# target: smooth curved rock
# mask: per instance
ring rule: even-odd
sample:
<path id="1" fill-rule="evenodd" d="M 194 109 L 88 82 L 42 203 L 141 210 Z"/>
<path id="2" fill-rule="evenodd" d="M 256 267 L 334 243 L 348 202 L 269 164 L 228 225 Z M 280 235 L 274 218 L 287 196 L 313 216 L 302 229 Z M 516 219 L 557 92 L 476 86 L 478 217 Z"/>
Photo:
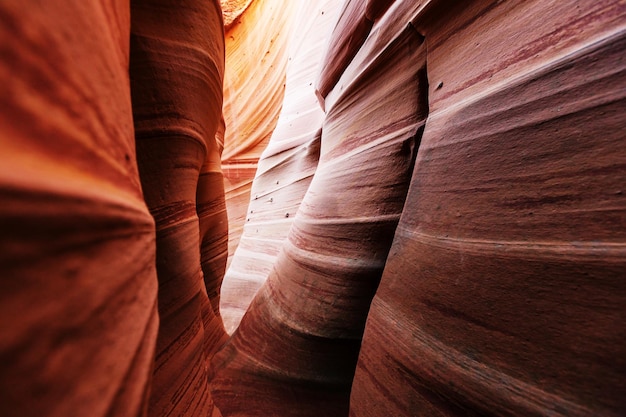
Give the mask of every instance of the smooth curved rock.
<path id="1" fill-rule="evenodd" d="M 331 37 L 325 57 L 322 62 L 322 68 L 317 82 L 316 83 L 317 93 L 322 107 L 324 107 L 324 100 L 328 94 L 335 86 L 342 75 L 367 38 L 371 30 L 373 23 L 366 15 L 367 2 L 360 0 L 346 0 L 336 26 Z"/>
<path id="2" fill-rule="evenodd" d="M 316 84 L 310 84 L 323 36 L 312 29 L 329 3 L 296 2 L 223 0 L 234 19 L 227 40 L 233 48 L 224 118 L 221 111 L 225 51 L 218 1 L 90 1 L 22 2 L 4 0 L 0 6 L 0 413 L 7 417 L 228 416 L 609 416 L 626 416 L 623 387 L 626 376 L 625 310 L 626 232 L 626 59 L 626 6 L 623 1 L 432 1 L 350 0 L 343 6 Z M 214 356 L 227 337 L 217 310 L 227 244 L 223 181 L 228 185 L 235 243 L 250 200 L 250 220 L 233 269 L 265 282 L 231 340 Z M 262 158 L 251 200 L 249 182 L 281 109 L 285 69 L 296 75 L 288 80 L 283 115 Z M 327 113 L 315 108 L 314 88 Z M 222 150 L 228 179 L 220 173 Z"/>
<path id="3" fill-rule="evenodd" d="M 157 343 L 149 415 L 218 416 L 220 412 L 214 407 L 208 388 L 208 361 L 225 340 L 226 336 L 221 320 L 217 314 L 219 287 L 224 270 L 227 243 L 224 198 L 220 165 L 220 147 L 215 137 L 221 122 L 222 91 L 224 60 L 223 25 L 219 2 L 203 1 L 187 2 L 184 8 L 172 0 L 134 0 L 132 6 L 131 63 L 130 68 L 134 117 L 140 175 L 147 204 L 156 221 L 160 327 Z"/>
<path id="4" fill-rule="evenodd" d="M 623 389 L 626 372 L 624 334 L 626 250 L 626 198 L 622 189 L 626 181 L 626 60 L 625 4 L 613 1 L 548 3 L 539 1 L 514 1 L 510 2 L 432 3 L 412 20 L 426 36 L 430 113 L 417 159 L 411 187 L 385 271 L 369 315 L 351 396 L 351 416 L 477 415 L 512 416 L 620 416 L 626 412 Z"/>
<path id="5" fill-rule="evenodd" d="M 396 0 L 346 0 L 338 21 L 331 37 L 325 57 L 322 62 L 322 67 L 316 83 L 316 92 L 320 104 L 324 109 L 326 96 L 334 89 L 338 81 L 369 35 L 374 24 Z M 405 21 L 402 16 L 399 21 Z"/>
<path id="6" fill-rule="evenodd" d="M 301 2 L 294 25 L 299 29 L 290 37 L 285 95 L 280 116 L 269 143 L 258 163 L 257 172 L 252 184 L 251 195 L 242 236 L 224 280 L 221 308 L 226 329 L 230 334 L 234 331 L 254 296 L 269 274 L 278 253 L 286 238 L 300 203 L 309 186 L 319 159 L 321 132 L 324 113 L 320 108 L 315 93 L 314 81 L 319 72 L 319 65 L 330 35 L 331 26 L 335 23 L 339 9 L 336 1 Z"/>
<path id="7" fill-rule="evenodd" d="M 310 186 L 299 208 L 287 239 L 266 282 L 257 294 L 230 341 L 214 358 L 216 376 L 211 382 L 214 398 L 224 415 L 243 415 L 338 416 L 347 414 L 350 388 L 367 313 L 379 280 L 404 201 L 416 151 L 426 114 L 425 51 L 422 38 L 412 26 L 406 25 L 387 42 L 380 42 L 384 38 L 372 37 L 367 41 L 339 82 L 343 88 L 327 100 L 328 112 L 322 128 L 320 161 Z"/>
<path id="8" fill-rule="evenodd" d="M 143 200 L 136 164 L 128 70 L 130 18 L 128 2 L 61 1 L 24 3 L 10 0 L 0 2 L 0 265 L 0 411 L 3 417 L 134 416 L 145 415 L 158 326 L 154 222 Z"/>
<path id="9" fill-rule="evenodd" d="M 229 256 L 232 257 L 240 239 L 246 219 L 246 211 L 249 200 L 252 181 L 255 175 L 258 159 L 267 145 L 280 113 L 285 87 L 285 73 L 288 60 L 288 42 L 292 32 L 292 24 L 299 3 L 295 1 L 269 0 L 254 0 L 226 33 L 226 69 L 224 77 L 224 103 L 223 110 L 226 127 L 222 159 L 229 224 Z"/>

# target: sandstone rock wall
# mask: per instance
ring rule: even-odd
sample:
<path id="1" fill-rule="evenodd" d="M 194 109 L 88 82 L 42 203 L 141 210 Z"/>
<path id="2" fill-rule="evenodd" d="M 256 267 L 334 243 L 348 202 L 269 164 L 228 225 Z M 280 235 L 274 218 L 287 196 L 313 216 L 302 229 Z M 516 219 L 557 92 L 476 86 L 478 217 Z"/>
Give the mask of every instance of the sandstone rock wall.
<path id="1" fill-rule="evenodd" d="M 129 61 L 130 6 L 128 2 L 91 2 L 67 0 L 29 4 L 12 0 L 0 3 L 0 403 L 0 415 L 8 417 L 129 416 L 145 415 L 157 334 L 157 282 L 155 266 L 155 226 L 143 198 L 136 160 L 128 67 Z"/>
<path id="2" fill-rule="evenodd" d="M 346 1 L 331 40 L 318 81 L 318 98 L 325 109 L 319 166 L 270 273 L 227 346 L 216 357 L 217 376 L 212 382 L 216 401 L 227 415 L 344 415 L 360 331 L 377 279 L 375 254 L 386 256 L 385 241 L 390 232 L 381 232 L 367 224 L 369 204 L 384 210 L 384 202 L 376 200 L 378 189 L 390 190 L 371 157 L 366 161 L 354 157 L 349 146 L 364 140 L 381 161 L 391 154 L 376 146 L 388 140 L 386 126 L 403 119 L 403 112 L 427 118 L 408 197 L 369 317 L 351 392 L 350 414 L 355 416 L 408 415 L 622 415 L 624 410 L 619 381 L 624 380 L 623 305 L 625 205 L 621 184 L 625 181 L 624 115 L 624 4 L 616 1 L 547 3 L 543 2 L 364 2 Z M 410 30 L 424 54 L 412 48 L 406 67 L 396 48 Z M 413 102 L 402 95 L 414 85 L 401 77 L 421 66 L 427 70 L 416 77 Z M 368 189 L 369 172 L 377 177 L 366 201 L 360 200 L 353 184 Z M 262 246 L 250 241 L 244 249 L 251 255 Z M 235 403 L 235 396 L 254 406 L 254 411 Z M 350 158 L 343 177 L 341 163 L 334 159 Z M 254 224 L 256 233 L 268 231 L 261 222 Z M 253 262 L 237 265 L 253 272 Z M 394 202 L 403 200 L 400 186 Z M 271 175 L 258 183 L 271 184 Z"/>
<path id="3" fill-rule="evenodd" d="M 317 101 L 314 82 L 320 70 L 320 63 L 333 27 L 337 19 L 340 6 L 336 1 L 302 1 L 293 24 L 296 29 L 290 37 L 287 58 L 286 86 L 281 113 L 268 145 L 261 156 L 252 186 L 242 236 L 224 279 L 221 308 L 226 330 L 233 332 L 254 296 L 269 274 L 280 249 L 284 243 L 300 203 L 309 186 L 319 159 L 321 131 L 324 114 Z"/>
<path id="4" fill-rule="evenodd" d="M 0 1 L 0 415 L 12 417 L 69 416 L 460 416 L 623 416 L 626 412 L 622 389 L 626 378 L 625 308 L 626 234 L 626 57 L 626 3 L 616 0 L 546 2 L 539 0 L 412 1 L 369 0 L 338 2 L 226 1 L 232 22 L 225 39 L 218 1 L 157 0 L 22 2 Z M 219 293 L 227 257 L 226 200 L 235 226 L 231 247 L 246 222 L 222 303 L 232 329 L 258 289 L 237 330 L 228 338 L 221 320 Z M 250 183 L 262 148 L 261 162 L 249 197 Z M 230 42 L 232 71 L 223 66 Z"/>
<path id="5" fill-rule="evenodd" d="M 131 59 L 130 67 L 133 110 L 139 169 L 146 202 L 156 222 L 156 264 L 159 283 L 159 327 L 149 412 L 150 416 L 189 415 L 219 415 L 212 402 L 208 388 L 208 361 L 225 340 L 226 336 L 219 314 L 218 296 L 225 266 L 227 250 L 227 225 L 222 176 L 220 168 L 220 145 L 215 141 L 221 118 L 224 59 L 223 25 L 219 3 L 205 0 L 188 2 L 183 7 L 175 0 L 137 0 L 132 3 Z"/>
<path id="6" fill-rule="evenodd" d="M 267 280 L 260 289 L 227 346 L 214 357 L 216 376 L 211 382 L 216 403 L 225 415 L 247 415 L 338 416 L 347 414 L 350 389 L 367 312 L 378 283 L 404 202 L 415 157 L 427 111 L 426 51 L 422 36 L 410 24 L 379 31 L 365 41 L 325 102 L 326 113 L 322 126 L 319 164 Z"/>
<path id="7" fill-rule="evenodd" d="M 227 235 L 219 143 L 224 59 L 222 16 L 217 2 L 199 2 L 141 1 L 91 2 L 64 0 L 29 5 L 14 1 L 0 3 L 0 157 L 0 269 L 2 273 L 0 292 L 0 414 L 4 416 L 219 416 L 208 391 L 208 359 L 227 337 L 218 314 L 218 294 L 226 259 Z"/>
<path id="8" fill-rule="evenodd" d="M 298 7 L 299 1 L 265 0 L 256 0 L 251 2 L 242 14 L 232 24 L 226 33 L 226 70 L 224 76 L 224 104 L 223 111 L 225 122 L 224 151 L 222 157 L 222 163 L 229 223 L 229 255 L 231 259 L 239 242 L 247 216 L 246 212 L 250 196 L 251 184 L 255 174 L 259 157 L 267 145 L 280 113 L 284 92 L 288 45 L 292 30 L 292 26 Z"/>
<path id="9" fill-rule="evenodd" d="M 626 45 L 625 4 L 612 1 L 576 2 L 511 1 L 485 2 L 452 5 L 447 2 L 433 2 L 411 13 L 413 24 L 426 36 L 430 113 L 419 152 L 409 194 L 384 273 L 368 319 L 351 396 L 351 416 L 475 415 L 514 416 L 622 416 L 626 411 L 622 388 L 626 375 L 626 346 L 624 342 L 626 247 L 626 198 L 622 189 L 626 181 L 626 61 L 623 54 Z M 387 13 L 403 14 L 399 3 Z"/>

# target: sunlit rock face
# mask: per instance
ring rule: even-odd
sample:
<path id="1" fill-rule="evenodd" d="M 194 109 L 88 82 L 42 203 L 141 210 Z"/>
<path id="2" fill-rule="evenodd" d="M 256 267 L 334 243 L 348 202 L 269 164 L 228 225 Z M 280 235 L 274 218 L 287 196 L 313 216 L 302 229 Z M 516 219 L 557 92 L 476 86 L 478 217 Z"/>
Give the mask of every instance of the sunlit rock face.
<path id="1" fill-rule="evenodd" d="M 222 290 L 221 309 L 226 329 L 232 334 L 256 292 L 266 279 L 280 249 L 284 243 L 301 201 L 308 188 L 319 159 L 321 130 L 324 114 L 319 105 L 315 93 L 314 81 L 320 70 L 320 63 L 341 6 L 334 1 L 309 1 L 301 3 L 295 21 L 295 28 L 289 40 L 286 88 L 279 119 L 267 147 L 261 156 L 253 183 L 242 236 L 224 280 Z"/>
<path id="2" fill-rule="evenodd" d="M 143 198 L 136 161 L 128 68 L 129 60 L 130 7 L 128 2 L 57 1 L 28 4 L 11 0 L 0 2 L 0 399 L 0 415 L 8 417 L 125 416 L 132 417 L 146 414 L 157 332 L 157 280 L 155 268 L 155 226 Z"/>
<path id="3" fill-rule="evenodd" d="M 291 30 L 299 2 L 295 1 L 269 0 L 254 0 L 236 20 L 225 34 L 226 48 L 226 71 L 224 77 L 224 106 L 225 132 L 222 165 L 225 178 L 225 187 L 229 224 L 229 255 L 233 255 L 239 241 L 246 218 L 246 212 L 250 196 L 251 184 L 255 174 L 259 158 L 268 143 L 281 109 L 285 85 L 285 73 L 288 60 L 288 44 L 291 34 Z"/>
<path id="4" fill-rule="evenodd" d="M 396 25 L 392 32 L 382 31 L 366 40 L 325 101 L 326 114 L 322 123 L 320 157 L 317 168 L 267 280 L 260 289 L 227 346 L 214 357 L 216 376 L 211 382 L 216 403 L 225 415 L 248 415 L 339 416 L 348 414 L 349 394 L 367 311 L 379 281 L 403 205 L 427 111 L 426 49 L 422 37 L 411 25 Z"/>
<path id="5" fill-rule="evenodd" d="M 570 416 L 620 416 L 626 413 L 622 384 L 626 377 L 626 345 L 624 341 L 626 246 L 626 137 L 626 24 L 624 3 L 612 1 L 575 2 L 510 1 L 497 2 L 433 2 L 420 5 L 398 2 L 387 14 L 406 16 L 425 37 L 429 86 L 429 114 L 409 193 L 381 283 L 370 311 L 351 394 L 351 416 L 547 415 Z"/>

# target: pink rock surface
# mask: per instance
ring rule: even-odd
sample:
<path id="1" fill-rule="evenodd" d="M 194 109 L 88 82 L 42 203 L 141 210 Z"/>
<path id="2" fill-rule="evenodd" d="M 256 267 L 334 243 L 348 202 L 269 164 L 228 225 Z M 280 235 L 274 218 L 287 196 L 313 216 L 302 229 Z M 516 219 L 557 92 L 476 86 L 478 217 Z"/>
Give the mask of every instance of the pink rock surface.
<path id="1" fill-rule="evenodd" d="M 520 416 L 558 415 L 579 416 L 622 416 L 626 411 L 622 387 L 626 376 L 626 350 L 623 327 L 626 299 L 623 280 L 626 269 L 626 199 L 622 190 L 626 180 L 626 99 L 626 33 L 624 4 L 617 2 L 477 2 L 455 6 L 440 1 L 415 14 L 412 21 L 426 36 L 430 110 L 407 201 L 380 285 L 370 311 L 351 395 L 351 416 L 477 415 Z"/>
<path id="2" fill-rule="evenodd" d="M 224 101 L 223 112 L 226 126 L 222 159 L 229 224 L 229 256 L 232 257 L 237 246 L 247 217 L 246 212 L 249 200 L 252 181 L 255 175 L 258 160 L 269 141 L 281 110 L 285 85 L 285 74 L 287 62 L 288 41 L 292 32 L 292 23 L 299 3 L 295 1 L 269 0 L 254 0 L 226 33 L 226 69 L 224 77 Z"/>
<path id="3" fill-rule="evenodd" d="M 350 388 L 364 324 L 371 299 L 377 287 L 404 201 L 417 145 L 426 115 L 425 51 L 422 37 L 410 26 L 405 26 L 388 44 L 373 36 L 361 49 L 338 83 L 343 88 L 327 98 L 327 113 L 322 128 L 320 161 L 308 190 L 299 208 L 287 238 L 268 278 L 257 294 L 230 341 L 214 358 L 216 377 L 211 381 L 213 397 L 224 415 L 247 415 L 338 416 L 347 414 Z"/>
<path id="4" fill-rule="evenodd" d="M 373 21 L 367 18 L 366 14 L 367 2 L 359 0 L 346 0 L 331 38 L 324 58 L 322 62 L 322 67 L 316 87 L 322 106 L 324 106 L 324 100 L 328 93 L 333 89 L 346 68 L 359 50 L 369 34 L 372 27 Z"/>
<path id="5" fill-rule="evenodd" d="M 319 160 L 321 129 L 324 113 L 319 106 L 315 93 L 314 81 L 320 70 L 319 65 L 339 10 L 337 1 L 305 1 L 299 8 L 294 25 L 298 30 L 293 32 L 289 42 L 286 87 L 281 113 L 269 143 L 261 157 L 253 183 L 242 236 L 224 280 L 221 308 L 225 326 L 229 333 L 233 332 L 254 296 L 269 274 L 280 249 L 284 243 L 300 203 L 309 186 Z"/>

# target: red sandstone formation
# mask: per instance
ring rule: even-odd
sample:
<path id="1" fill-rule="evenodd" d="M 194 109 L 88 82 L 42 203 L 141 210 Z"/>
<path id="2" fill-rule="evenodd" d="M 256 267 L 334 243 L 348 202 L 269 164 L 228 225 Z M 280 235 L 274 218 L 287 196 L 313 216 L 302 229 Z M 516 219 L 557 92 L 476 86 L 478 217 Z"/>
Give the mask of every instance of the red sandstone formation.
<path id="1" fill-rule="evenodd" d="M 0 389 L 0 415 L 9 417 L 228 416 L 626 416 L 625 272 L 626 268 L 626 6 L 623 1 L 472 0 L 467 2 L 366 0 L 299 2 L 222 0 L 231 26 L 226 36 L 226 71 L 222 19 L 217 1 L 140 0 L 108 2 L 65 0 L 24 4 L 9 0 L 0 3 Z M 233 336 L 227 341 L 218 306 L 227 250 L 225 199 L 220 160 L 223 148 L 233 245 L 248 210 L 244 234 L 225 283 L 224 311 L 233 327 L 260 283 L 267 277 Z M 248 196 L 255 165 L 274 129 Z M 227 90 L 222 114 L 222 79 Z"/>
<path id="2" fill-rule="evenodd" d="M 80 0 L 28 3 L 9 0 L 0 2 L 0 413 L 3 417 L 132 416 L 145 415 L 158 326 L 154 223 L 144 202 L 137 170 L 128 72 L 130 19 L 128 2 L 102 3 Z"/>
<path id="3" fill-rule="evenodd" d="M 624 3 L 610 1 L 578 2 L 509 1 L 460 3 L 454 8 L 440 2 L 411 12 L 412 22 L 426 36 L 430 111 L 407 200 L 381 283 L 370 312 L 351 396 L 351 416 L 479 415 L 508 416 L 619 416 L 625 414 L 626 347 L 624 334 L 626 250 L 626 140 L 626 27 Z M 391 13 L 407 15 L 400 4 Z"/>
<path id="4" fill-rule="evenodd" d="M 626 302 L 619 280 L 624 270 L 624 201 L 620 187 L 624 182 L 623 61 L 618 58 L 623 50 L 624 8 L 613 1 L 579 7 L 573 4 L 549 5 L 538 2 L 474 2 L 452 8 L 443 2 L 417 3 L 404 1 L 369 19 L 364 2 L 347 2 L 335 32 L 320 80 L 319 94 L 328 111 L 322 138 L 322 155 L 328 142 L 327 126 L 351 68 L 361 76 L 369 62 L 358 58 L 374 45 L 389 45 L 408 23 L 426 36 L 430 116 L 403 218 L 370 319 L 351 397 L 351 415 L 544 415 L 620 415 L 625 411 L 620 392 L 624 375 L 624 340 L 619 328 Z M 229 345 L 216 357 L 217 377 L 213 382 L 216 401 L 227 415 L 244 414 L 308 415 L 342 413 L 340 361 L 350 357 L 335 346 L 337 316 L 327 298 L 349 310 L 359 305 L 356 296 L 343 303 L 340 295 L 349 293 L 351 281 L 334 272 L 336 253 L 352 235 L 336 233 L 327 224 L 310 233 L 305 220 L 319 216 L 333 217 L 332 207 L 307 203 L 333 194 L 333 187 L 315 187 L 326 170 L 323 158 L 269 279 L 252 304 Z M 362 108 L 354 97 L 350 110 L 372 108 L 381 98 L 371 86 Z M 349 181 L 338 182 L 339 194 L 351 200 L 341 208 L 355 207 Z M 359 314 L 340 316 L 357 335 Z M 320 246 L 315 239 L 326 234 L 334 237 Z M 256 406 L 244 410 L 234 396 Z M 380 67 L 375 74 L 393 87 Z"/>
<path id="5" fill-rule="evenodd" d="M 326 100 L 327 113 L 322 128 L 320 161 L 310 186 L 300 206 L 286 241 L 264 286 L 260 289 L 229 343 L 214 359 L 216 376 L 212 381 L 214 399 L 225 415 L 247 415 L 338 416 L 347 414 L 350 388 L 364 324 L 371 299 L 375 292 L 404 202 L 414 158 L 427 112 L 425 68 L 425 50 L 422 36 L 409 24 L 394 33 L 380 32 L 381 36 L 369 38 L 338 82 L 339 87 Z"/>
<path id="6" fill-rule="evenodd" d="M 203 2 L 179 10 L 177 3 L 135 1 L 132 5 L 132 41 L 129 3 L 94 5 L 66 0 L 51 6 L 36 6 L 27 11 L 13 1 L 0 5 L 2 44 L 0 114 L 2 162 L 0 166 L 1 265 L 4 279 L 0 293 L 2 310 L 0 415 L 7 416 L 146 416 L 149 398 L 151 415 L 220 415 L 210 400 L 207 383 L 208 359 L 226 336 L 217 314 L 219 287 L 226 259 L 226 222 L 219 147 L 215 139 L 221 112 L 224 53 L 222 18 L 217 3 Z M 143 199 L 156 219 L 157 240 L 153 220 Z"/>
<path id="7" fill-rule="evenodd" d="M 323 107 L 323 101 L 328 94 L 335 86 L 337 82 L 367 38 L 376 19 L 380 17 L 394 0 L 346 0 L 339 20 L 331 38 L 323 63 L 319 79 L 316 85 L 318 94 Z"/>
<path id="8" fill-rule="evenodd" d="M 207 374 L 208 360 L 226 337 L 219 315 L 217 294 L 224 273 L 227 239 L 224 197 L 220 167 L 220 152 L 216 136 L 221 117 L 224 52 L 222 17 L 218 3 L 204 0 L 188 2 L 183 9 L 173 0 L 137 0 L 132 3 L 131 63 L 130 69 L 139 169 L 146 202 L 156 222 L 157 271 L 159 283 L 159 312 L 160 322 L 149 412 L 150 416 L 188 415 L 215 416 L 220 414 L 214 407 L 208 391 Z"/>
<path id="9" fill-rule="evenodd" d="M 233 332 L 257 291 L 266 279 L 289 231 L 299 205 L 308 188 L 319 159 L 321 130 L 324 114 L 316 99 L 314 81 L 318 73 L 321 56 L 324 52 L 339 10 L 337 2 L 333 0 L 320 1 L 307 1 L 300 8 L 293 25 L 299 29 L 293 32 L 288 53 L 286 88 L 280 116 L 269 143 L 259 161 L 256 175 L 252 184 L 251 195 L 242 236 L 224 279 L 221 308 L 225 326 L 229 333 Z"/>

